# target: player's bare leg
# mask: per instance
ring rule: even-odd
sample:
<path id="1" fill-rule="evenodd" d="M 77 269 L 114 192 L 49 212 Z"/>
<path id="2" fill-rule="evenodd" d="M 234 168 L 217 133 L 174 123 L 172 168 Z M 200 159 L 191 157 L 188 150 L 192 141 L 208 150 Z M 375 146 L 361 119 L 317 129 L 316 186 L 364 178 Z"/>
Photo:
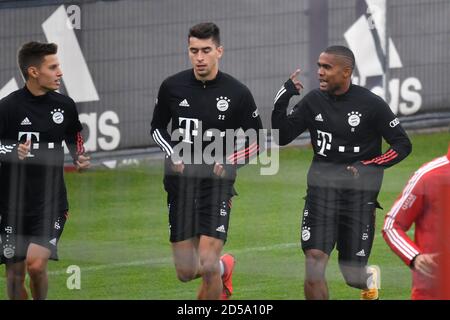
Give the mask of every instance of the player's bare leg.
<path id="1" fill-rule="evenodd" d="M 178 279 L 183 282 L 187 282 L 199 277 L 200 262 L 198 252 L 199 238 L 192 238 L 185 240 L 181 241 L 172 243 L 172 250 L 175 267 Z"/>
<path id="2" fill-rule="evenodd" d="M 14 300 L 27 300 L 28 296 L 27 292 L 25 288 L 25 261 L 21 262 L 9 264 L 6 264 L 7 290 L 7 292 L 9 299 Z"/>
<path id="3" fill-rule="evenodd" d="M 198 295 L 198 299 L 206 299 L 211 300 L 216 299 L 220 299 L 223 287 L 222 286 L 222 281 L 220 269 L 220 257 L 223 246 L 223 240 L 218 239 L 211 237 L 202 235 L 200 238 L 199 247 L 199 252 L 201 269 L 202 283 Z"/>
<path id="4" fill-rule="evenodd" d="M 327 254 L 320 250 L 314 249 L 310 249 L 305 251 L 305 275 L 304 288 L 305 298 L 308 300 L 325 300 L 329 299 L 329 296 L 327 284 L 325 277 L 325 273 L 327 264 L 329 257 Z"/>
<path id="5" fill-rule="evenodd" d="M 41 300 L 46 299 L 48 291 L 48 283 L 47 266 L 49 257 L 51 253 L 49 249 L 39 245 L 31 243 L 28 248 L 26 261 L 26 265 L 28 273 L 30 277 L 30 287 L 32 296 L 34 300 Z"/>
<path id="6" fill-rule="evenodd" d="M 352 266 L 347 264 L 340 261 L 339 264 L 342 273 L 347 284 L 348 285 L 354 288 L 361 289 L 361 300 L 378 300 L 380 269 L 375 266 Z"/>
<path id="7" fill-rule="evenodd" d="M 366 268 L 365 266 L 359 267 L 361 266 L 351 266 L 347 264 L 345 264 L 339 263 L 339 266 L 342 273 L 347 284 L 351 287 L 359 289 L 367 289 L 367 280 L 370 275 L 367 273 Z"/>

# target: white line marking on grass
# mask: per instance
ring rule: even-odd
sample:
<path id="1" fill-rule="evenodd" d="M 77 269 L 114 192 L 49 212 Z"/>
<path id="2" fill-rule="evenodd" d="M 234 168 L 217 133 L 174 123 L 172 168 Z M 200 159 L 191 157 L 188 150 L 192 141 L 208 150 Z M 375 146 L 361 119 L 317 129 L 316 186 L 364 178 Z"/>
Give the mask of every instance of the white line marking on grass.
<path id="1" fill-rule="evenodd" d="M 88 272 L 125 267 L 143 266 L 147 265 L 148 266 L 159 264 L 167 264 L 172 262 L 172 257 L 164 257 L 160 258 L 123 262 L 104 264 L 97 265 L 85 267 L 80 266 L 82 272 Z M 299 243 L 282 243 L 278 244 L 269 246 L 254 247 L 246 248 L 242 249 L 230 250 L 233 254 L 238 254 L 242 253 L 267 251 L 277 249 L 288 249 L 296 247 L 299 247 Z M 48 274 L 51 275 L 66 275 L 66 270 L 49 271 Z M 223 251 L 227 251 L 226 249 Z"/>
<path id="2" fill-rule="evenodd" d="M 84 272 L 100 271 L 102 270 L 119 268 L 123 267 L 146 266 L 161 264 L 168 264 L 172 262 L 172 257 L 164 257 L 152 259 L 140 260 L 125 262 L 121 262 L 97 265 L 85 267 L 81 267 L 81 271 Z M 261 252 L 279 249 L 286 249 L 297 248 L 301 251 L 300 242 L 296 242 L 294 243 L 282 243 L 273 245 L 256 247 L 252 247 L 240 249 L 230 250 L 231 253 L 236 254 L 246 253 L 253 252 Z M 53 271 L 48 272 L 48 275 L 63 275 L 67 274 L 66 269 Z M 4 281 L 4 277 L 0 277 L 0 281 Z M 224 252 L 229 251 L 225 247 Z M 379 235 L 375 235 L 376 238 Z"/>

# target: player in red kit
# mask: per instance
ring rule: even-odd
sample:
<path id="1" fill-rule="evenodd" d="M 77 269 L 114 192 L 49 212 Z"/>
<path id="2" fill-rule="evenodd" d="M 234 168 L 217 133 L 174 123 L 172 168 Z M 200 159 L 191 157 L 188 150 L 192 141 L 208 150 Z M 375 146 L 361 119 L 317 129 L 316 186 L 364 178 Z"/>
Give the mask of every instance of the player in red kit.
<path id="1" fill-rule="evenodd" d="M 443 218 L 442 214 L 450 214 L 443 209 L 450 206 L 450 194 L 446 195 L 442 192 L 449 183 L 450 179 L 450 147 L 447 155 L 435 159 L 425 164 L 417 170 L 408 183 L 386 217 L 383 229 L 383 236 L 389 246 L 412 270 L 413 277 L 412 296 L 413 300 L 438 299 L 438 259 L 440 255 L 439 235 L 440 231 L 440 222 Z M 411 227 L 415 222 L 414 240 L 410 239 L 406 233 Z"/>

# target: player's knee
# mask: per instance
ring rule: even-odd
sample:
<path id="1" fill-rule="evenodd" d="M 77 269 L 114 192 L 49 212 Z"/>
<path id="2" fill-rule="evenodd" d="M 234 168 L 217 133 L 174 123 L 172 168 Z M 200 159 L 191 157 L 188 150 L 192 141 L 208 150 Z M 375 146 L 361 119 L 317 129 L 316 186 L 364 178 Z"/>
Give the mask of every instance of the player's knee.
<path id="1" fill-rule="evenodd" d="M 220 272 L 220 267 L 215 263 L 207 262 L 209 263 L 204 263 L 202 266 L 203 274 L 206 276 L 212 276 Z"/>
<path id="2" fill-rule="evenodd" d="M 17 284 L 24 283 L 25 279 L 25 268 L 19 267 L 16 265 L 11 265 L 6 268 L 6 273 L 8 282 L 11 283 Z"/>
<path id="3" fill-rule="evenodd" d="M 325 272 L 328 260 L 328 255 L 320 250 L 313 249 L 305 251 L 305 284 L 307 285 L 314 286 L 325 281 Z"/>
<path id="4" fill-rule="evenodd" d="M 209 281 L 213 279 L 218 275 L 220 275 L 220 269 L 219 262 L 214 260 L 215 259 L 208 259 L 201 261 L 201 265 L 202 275 L 203 280 L 208 282 Z"/>
<path id="5" fill-rule="evenodd" d="M 314 249 L 309 249 L 311 250 L 306 250 L 305 253 L 306 260 L 311 263 L 315 263 L 317 264 L 322 263 L 322 264 L 327 262 L 328 260 L 328 255 L 324 252 L 320 250 Z"/>
<path id="6" fill-rule="evenodd" d="M 14 283 L 15 285 L 19 284 L 23 284 L 25 281 L 25 274 L 20 272 L 9 272 L 7 275 L 7 279 L 9 283 Z"/>
<path id="7" fill-rule="evenodd" d="M 323 283 L 326 283 L 326 280 L 324 276 L 322 278 L 322 276 L 320 277 L 305 277 L 304 282 L 305 288 L 316 288 L 321 286 L 325 284 Z"/>
<path id="8" fill-rule="evenodd" d="M 328 260 L 328 255 L 320 250 L 312 249 L 313 250 L 309 250 L 305 251 L 305 260 L 307 272 L 308 273 L 320 274 L 324 273 Z"/>
<path id="9" fill-rule="evenodd" d="M 356 278 L 348 277 L 348 278 L 344 276 L 345 281 L 348 286 L 359 289 L 365 289 L 366 287 L 366 281 L 360 278 Z"/>
<path id="10" fill-rule="evenodd" d="M 27 269 L 30 276 L 31 277 L 39 277 L 45 274 L 46 272 L 46 261 L 45 261 L 41 259 L 37 259 L 27 263 Z"/>
<path id="11" fill-rule="evenodd" d="M 176 270 L 178 279 L 182 282 L 188 282 L 196 278 L 196 272 L 195 270 L 187 269 L 178 269 Z"/>
<path id="12" fill-rule="evenodd" d="M 342 268 L 341 268 L 343 276 L 347 285 L 351 287 L 359 289 L 363 289 L 366 288 L 367 277 L 364 268 L 360 269 L 347 270 Z"/>

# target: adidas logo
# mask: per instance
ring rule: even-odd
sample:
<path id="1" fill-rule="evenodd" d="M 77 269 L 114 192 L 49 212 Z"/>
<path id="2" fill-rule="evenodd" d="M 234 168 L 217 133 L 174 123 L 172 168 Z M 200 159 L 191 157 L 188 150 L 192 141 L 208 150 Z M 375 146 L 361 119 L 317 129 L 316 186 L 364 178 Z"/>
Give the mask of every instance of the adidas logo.
<path id="1" fill-rule="evenodd" d="M 350 48 L 355 53 L 356 64 L 362 85 L 366 83 L 366 78 L 376 76 L 381 76 L 384 74 L 383 65 L 384 62 L 379 59 L 386 57 L 386 49 L 384 44 L 376 42 L 374 38 L 375 34 L 382 40 L 386 31 L 384 25 L 378 17 L 384 12 L 386 12 L 386 5 L 378 5 L 372 0 L 366 1 L 366 10 L 365 15 L 362 11 L 360 16 L 357 20 L 343 35 Z M 403 66 L 401 59 L 392 38 L 388 38 L 389 43 L 388 68 L 402 68 Z M 370 44 L 363 44 L 359 39 L 374 39 Z M 380 51 L 383 57 L 378 56 Z"/>
<path id="2" fill-rule="evenodd" d="M 54 238 L 50 240 L 49 243 L 55 246 L 56 246 L 56 242 L 57 240 L 58 239 Z"/>
<path id="3" fill-rule="evenodd" d="M 405 113 L 401 108 L 402 103 L 409 100 L 409 95 L 404 95 L 401 89 L 404 81 L 413 81 L 417 84 L 415 88 L 421 88 L 414 91 L 414 97 L 410 103 L 415 106 L 413 109 L 408 109 L 407 114 L 411 115 L 419 111 L 423 104 L 421 91 L 422 89 L 421 80 L 414 76 L 409 76 L 405 79 L 401 79 L 397 77 L 390 78 L 387 84 L 383 84 L 382 77 L 388 69 L 398 69 L 404 67 L 401 57 L 396 45 L 391 37 L 386 37 L 387 32 L 385 22 L 387 19 L 386 14 L 389 10 L 386 1 L 372 0 L 360 1 L 358 6 L 359 18 L 345 31 L 343 35 L 349 47 L 354 53 L 356 66 L 352 82 L 365 87 L 386 100 L 389 96 L 391 100 L 387 102 L 394 114 Z M 360 41 L 365 38 L 368 41 Z M 367 81 L 370 77 L 370 83 Z"/>
<path id="4" fill-rule="evenodd" d="M 76 102 L 81 102 L 98 101 L 99 97 L 94 83 L 79 43 L 75 34 L 75 28 L 72 24 L 74 16 L 71 12 L 69 14 L 70 6 L 66 9 L 64 5 L 60 5 L 40 26 L 48 42 L 59 43 L 58 52 L 58 57 L 61 64 L 64 68 L 64 82 L 66 93 Z M 6 96 L 12 92 L 19 89 L 19 85 L 13 76 L 2 88 L 0 85 L 0 99 Z"/>
<path id="5" fill-rule="evenodd" d="M 323 122 L 324 121 L 322 115 L 320 114 L 318 114 L 315 118 L 316 121 Z"/>
<path id="6" fill-rule="evenodd" d="M 358 256 L 365 257 L 366 255 L 364 249 L 363 249 L 355 254 Z"/>
<path id="7" fill-rule="evenodd" d="M 30 120 L 28 118 L 27 116 L 26 119 L 25 117 L 21 123 L 21 125 L 30 125 L 32 124 Z"/>
<path id="8" fill-rule="evenodd" d="M 224 233 L 226 233 L 226 231 L 224 225 L 222 225 L 216 229 L 216 231 Z"/>
<path id="9" fill-rule="evenodd" d="M 186 107 L 190 107 L 189 103 L 188 103 L 187 99 L 185 99 L 179 103 L 179 106 Z"/>

